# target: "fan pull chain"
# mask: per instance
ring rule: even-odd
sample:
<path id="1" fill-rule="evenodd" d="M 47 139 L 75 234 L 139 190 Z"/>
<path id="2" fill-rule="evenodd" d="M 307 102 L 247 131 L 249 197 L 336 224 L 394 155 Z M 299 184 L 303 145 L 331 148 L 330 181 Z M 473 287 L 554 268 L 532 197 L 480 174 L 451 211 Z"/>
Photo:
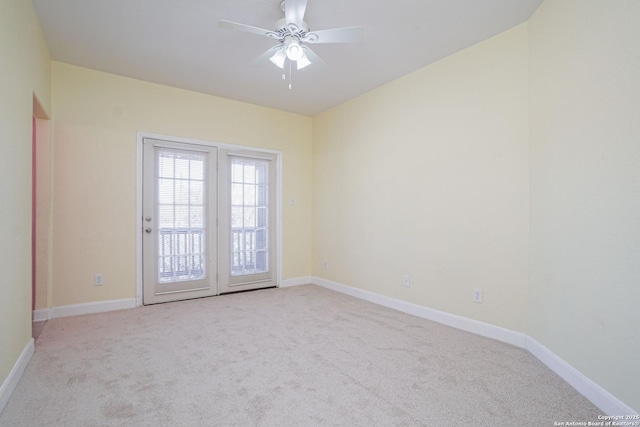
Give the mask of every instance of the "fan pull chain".
<path id="1" fill-rule="evenodd" d="M 289 88 L 291 91 L 292 87 L 292 64 L 291 66 L 292 62 L 293 61 L 289 60 Z"/>

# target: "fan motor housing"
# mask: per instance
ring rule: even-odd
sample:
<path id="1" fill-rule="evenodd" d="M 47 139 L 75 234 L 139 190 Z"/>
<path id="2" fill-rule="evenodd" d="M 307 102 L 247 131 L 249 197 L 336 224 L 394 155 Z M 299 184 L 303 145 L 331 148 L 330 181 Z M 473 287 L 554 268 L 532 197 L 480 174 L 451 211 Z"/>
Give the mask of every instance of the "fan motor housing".
<path id="1" fill-rule="evenodd" d="M 310 31 L 307 23 L 303 21 L 301 27 L 297 26 L 296 24 L 292 23 L 287 24 L 285 17 L 276 22 L 275 29 L 275 33 L 277 34 L 277 38 L 282 41 L 288 36 L 292 36 L 296 37 L 301 40 L 305 39 L 307 35 Z"/>

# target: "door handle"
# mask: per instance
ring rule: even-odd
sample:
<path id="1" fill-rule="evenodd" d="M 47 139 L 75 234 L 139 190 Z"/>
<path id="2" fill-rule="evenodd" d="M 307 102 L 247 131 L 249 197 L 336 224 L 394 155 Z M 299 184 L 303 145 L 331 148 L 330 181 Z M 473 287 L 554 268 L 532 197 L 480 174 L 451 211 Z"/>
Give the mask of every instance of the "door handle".
<path id="1" fill-rule="evenodd" d="M 153 230 L 149 227 L 148 226 L 145 230 L 146 233 L 151 233 L 152 231 Z"/>

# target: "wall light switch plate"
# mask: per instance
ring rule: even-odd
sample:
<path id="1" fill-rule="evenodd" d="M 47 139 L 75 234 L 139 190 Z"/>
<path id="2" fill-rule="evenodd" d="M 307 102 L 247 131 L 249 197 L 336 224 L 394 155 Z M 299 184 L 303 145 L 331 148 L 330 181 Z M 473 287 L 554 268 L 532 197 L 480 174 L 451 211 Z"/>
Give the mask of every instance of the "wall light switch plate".
<path id="1" fill-rule="evenodd" d="M 100 286 L 104 285 L 104 276 L 101 274 L 95 274 L 94 277 L 94 286 Z"/>
<path id="2" fill-rule="evenodd" d="M 403 287 L 410 287 L 410 276 L 408 275 L 403 275 L 402 282 Z"/>

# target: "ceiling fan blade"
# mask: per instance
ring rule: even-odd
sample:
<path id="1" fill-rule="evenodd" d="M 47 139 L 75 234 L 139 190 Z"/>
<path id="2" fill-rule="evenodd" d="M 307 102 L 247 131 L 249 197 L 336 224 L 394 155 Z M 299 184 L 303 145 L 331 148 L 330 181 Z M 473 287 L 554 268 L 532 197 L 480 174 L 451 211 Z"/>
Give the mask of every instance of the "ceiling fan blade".
<path id="1" fill-rule="evenodd" d="M 286 23 L 288 24 L 292 23 L 301 28 L 307 5 L 307 0 L 285 0 L 284 4 L 285 18 Z"/>
<path id="2" fill-rule="evenodd" d="M 340 28 L 316 31 L 312 31 L 308 36 L 309 38 L 308 43 L 313 43 L 317 44 L 322 43 L 344 43 L 361 42 L 363 39 L 363 27 L 348 27 L 346 28 Z M 315 40 L 314 34 L 317 38 Z"/>
<path id="3" fill-rule="evenodd" d="M 311 63 L 317 65 L 323 65 L 328 67 L 328 66 L 325 61 L 316 54 L 313 51 L 310 47 L 305 45 L 304 49 L 306 56 Z"/>
<path id="4" fill-rule="evenodd" d="M 270 36 L 268 35 L 274 32 L 269 30 L 268 30 L 243 24 L 225 20 L 221 20 L 217 23 L 219 28 L 234 30 L 266 36 Z"/>

